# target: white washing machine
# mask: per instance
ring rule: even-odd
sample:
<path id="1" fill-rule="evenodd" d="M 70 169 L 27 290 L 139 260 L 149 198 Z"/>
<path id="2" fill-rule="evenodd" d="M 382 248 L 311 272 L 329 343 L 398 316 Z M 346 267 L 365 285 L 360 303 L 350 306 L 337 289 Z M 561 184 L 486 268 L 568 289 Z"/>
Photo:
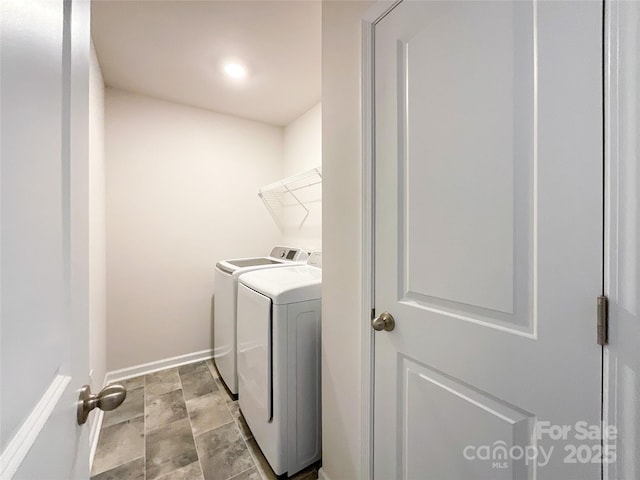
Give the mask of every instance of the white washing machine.
<path id="1" fill-rule="evenodd" d="M 225 384 L 233 395 L 237 395 L 238 391 L 236 346 L 237 331 L 236 316 L 238 278 L 241 274 L 254 270 L 297 265 L 304 265 L 308 257 L 308 253 L 298 248 L 275 246 L 269 256 L 263 257 L 242 258 L 219 261 L 216 265 L 215 272 L 214 324 L 214 360 L 218 370 Z"/>
<path id="2" fill-rule="evenodd" d="M 239 406 L 253 435 L 276 475 L 292 475 L 321 458 L 321 280 L 321 253 L 311 253 L 306 266 L 256 271 L 240 275 L 238 291 L 238 354 Z"/>

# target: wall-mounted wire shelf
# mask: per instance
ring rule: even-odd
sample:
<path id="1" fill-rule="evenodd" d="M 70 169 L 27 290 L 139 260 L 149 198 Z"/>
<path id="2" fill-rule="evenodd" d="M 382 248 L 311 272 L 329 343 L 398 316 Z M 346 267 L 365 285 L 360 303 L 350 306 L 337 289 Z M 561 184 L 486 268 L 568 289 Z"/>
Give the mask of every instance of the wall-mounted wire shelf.
<path id="1" fill-rule="evenodd" d="M 263 201 L 265 205 L 278 224 L 282 224 L 283 209 L 289 207 L 299 207 L 303 209 L 304 213 L 300 226 L 304 223 L 309 214 L 309 209 L 306 204 L 307 199 L 304 190 L 322 183 L 322 176 L 321 167 L 317 167 L 307 171 L 294 175 L 260 188 L 258 195 Z"/>

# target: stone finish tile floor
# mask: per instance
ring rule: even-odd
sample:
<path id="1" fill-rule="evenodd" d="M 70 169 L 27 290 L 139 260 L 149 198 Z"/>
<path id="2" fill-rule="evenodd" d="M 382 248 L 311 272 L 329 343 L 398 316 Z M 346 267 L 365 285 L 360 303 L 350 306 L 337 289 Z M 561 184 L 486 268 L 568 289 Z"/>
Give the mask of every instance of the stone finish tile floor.
<path id="1" fill-rule="evenodd" d="M 273 480 L 277 478 L 254 440 L 238 406 L 225 389 L 211 359 L 161 371 L 120 382 L 127 388 L 127 399 L 118 409 L 105 413 L 92 469 L 92 480 Z M 291 477 L 296 480 L 313 480 L 318 478 L 316 464 Z"/>

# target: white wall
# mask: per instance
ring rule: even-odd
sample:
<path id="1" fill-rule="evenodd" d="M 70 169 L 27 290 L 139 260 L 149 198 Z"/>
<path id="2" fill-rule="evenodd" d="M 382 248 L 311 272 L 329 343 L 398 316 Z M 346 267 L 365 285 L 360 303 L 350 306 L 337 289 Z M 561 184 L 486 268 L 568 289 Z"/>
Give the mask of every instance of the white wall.
<path id="1" fill-rule="evenodd" d="M 97 392 L 102 388 L 106 371 L 106 292 L 105 277 L 106 273 L 105 218 L 105 170 L 104 117 L 104 82 L 93 43 L 91 43 L 89 90 L 89 318 L 89 369 L 93 372 L 91 386 L 93 392 Z"/>
<path id="2" fill-rule="evenodd" d="M 281 234 L 257 195 L 259 187 L 282 178 L 283 132 L 281 128 L 106 88 L 106 135 L 107 263 L 108 369 L 113 370 L 212 348 L 212 303 L 214 268 L 216 260 L 244 256 L 264 255 L 281 240 Z"/>
<path id="3" fill-rule="evenodd" d="M 322 108 L 321 103 L 318 103 L 284 128 L 284 176 L 288 176 L 296 174 L 322 165 Z"/>
<path id="4" fill-rule="evenodd" d="M 291 176 L 321 166 L 322 162 L 322 110 L 320 102 L 284 128 L 284 177 Z M 310 250 L 321 250 L 322 242 L 322 184 L 303 189 L 296 192 L 300 199 L 309 210 L 309 216 L 300 224 L 302 210 L 298 207 L 291 207 L 285 216 L 285 223 L 283 231 L 283 242 L 288 245 L 297 246 Z"/>
<path id="5" fill-rule="evenodd" d="M 362 479 L 361 458 L 363 442 L 361 432 L 361 331 L 362 307 L 361 277 L 362 201 L 360 91 L 360 64 L 361 48 L 360 17 L 373 2 L 345 2 L 324 1 L 322 16 L 322 68 L 323 232 L 323 301 L 322 344 L 323 460 L 322 475 L 333 480 Z"/>

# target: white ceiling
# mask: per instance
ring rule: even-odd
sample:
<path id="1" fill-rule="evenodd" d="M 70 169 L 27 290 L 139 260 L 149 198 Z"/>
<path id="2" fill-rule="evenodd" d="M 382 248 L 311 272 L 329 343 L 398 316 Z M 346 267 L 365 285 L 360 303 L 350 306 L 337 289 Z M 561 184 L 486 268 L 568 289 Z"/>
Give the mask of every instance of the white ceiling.
<path id="1" fill-rule="evenodd" d="M 320 1 L 203 1 L 160 1 L 156 0 L 134 1 L 92 0 L 92 35 L 106 85 L 159 98 L 277 125 L 286 125 L 320 101 L 321 5 Z M 222 73 L 220 63 L 229 57 L 245 61 L 250 71 L 248 78 L 242 82 L 233 81 Z"/>

